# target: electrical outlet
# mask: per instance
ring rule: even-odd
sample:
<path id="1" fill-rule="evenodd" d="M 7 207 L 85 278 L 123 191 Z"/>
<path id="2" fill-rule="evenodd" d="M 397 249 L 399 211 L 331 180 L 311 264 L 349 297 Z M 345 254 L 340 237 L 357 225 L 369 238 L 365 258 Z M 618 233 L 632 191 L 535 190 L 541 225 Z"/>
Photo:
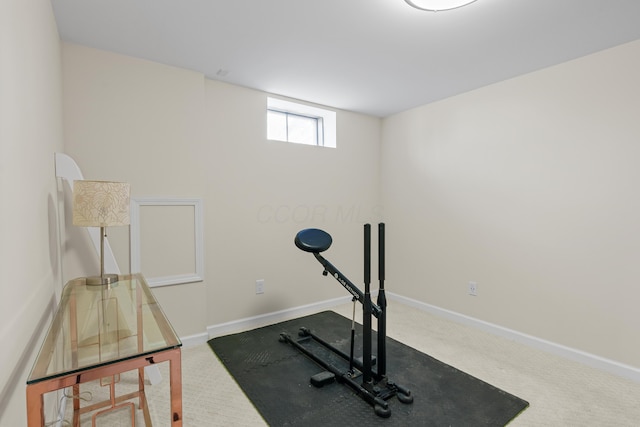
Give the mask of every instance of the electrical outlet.
<path id="1" fill-rule="evenodd" d="M 260 280 L 256 280 L 255 289 L 256 294 L 263 294 L 265 289 L 265 283 L 264 279 L 258 279 Z"/>
<path id="2" fill-rule="evenodd" d="M 477 296 L 478 288 L 478 286 L 476 282 L 472 282 L 472 281 L 468 283 L 468 294 L 472 296 Z"/>

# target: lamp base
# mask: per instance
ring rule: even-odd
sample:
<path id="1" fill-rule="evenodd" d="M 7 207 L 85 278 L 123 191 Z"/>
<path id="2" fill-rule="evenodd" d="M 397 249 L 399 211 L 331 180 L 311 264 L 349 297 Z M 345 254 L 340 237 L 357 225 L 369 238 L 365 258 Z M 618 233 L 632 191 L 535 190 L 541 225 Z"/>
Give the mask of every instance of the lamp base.
<path id="1" fill-rule="evenodd" d="M 118 281 L 118 274 L 105 274 L 102 276 L 94 276 L 86 278 L 86 285 L 96 285 L 98 286 L 103 285 L 110 285 Z"/>

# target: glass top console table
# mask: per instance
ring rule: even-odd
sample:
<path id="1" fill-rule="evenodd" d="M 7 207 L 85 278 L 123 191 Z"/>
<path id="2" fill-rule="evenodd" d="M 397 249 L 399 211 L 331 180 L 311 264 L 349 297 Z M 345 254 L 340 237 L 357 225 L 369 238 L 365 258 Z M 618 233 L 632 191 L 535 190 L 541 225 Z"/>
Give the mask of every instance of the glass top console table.
<path id="1" fill-rule="evenodd" d="M 94 412 L 92 422 L 102 413 L 125 406 L 130 406 L 132 422 L 135 418 L 135 405 L 129 401 L 137 398 L 147 426 L 151 425 L 144 389 L 144 367 L 168 360 L 170 373 L 171 427 L 182 425 L 181 343 L 141 274 L 120 275 L 118 282 L 111 285 L 87 285 L 84 278 L 71 280 L 65 285 L 59 306 L 27 381 L 27 419 L 29 427 L 44 427 L 44 408 L 43 397 L 45 393 L 73 386 L 73 396 L 79 395 L 81 383 L 98 380 L 110 387 L 110 400 L 81 408 L 79 399 L 73 399 L 73 426 L 79 426 L 81 413 Z M 115 386 L 121 373 L 138 370 L 138 391 L 119 397 L 115 397 Z"/>

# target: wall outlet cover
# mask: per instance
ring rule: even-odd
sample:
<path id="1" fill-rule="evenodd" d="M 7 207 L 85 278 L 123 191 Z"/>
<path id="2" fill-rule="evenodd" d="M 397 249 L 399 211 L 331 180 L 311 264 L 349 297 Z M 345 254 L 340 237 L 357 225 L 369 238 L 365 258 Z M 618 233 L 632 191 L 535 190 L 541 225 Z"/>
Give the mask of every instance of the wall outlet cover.
<path id="1" fill-rule="evenodd" d="M 468 291 L 469 295 L 473 296 L 477 296 L 478 288 L 478 286 L 476 282 L 469 282 L 468 285 Z"/>

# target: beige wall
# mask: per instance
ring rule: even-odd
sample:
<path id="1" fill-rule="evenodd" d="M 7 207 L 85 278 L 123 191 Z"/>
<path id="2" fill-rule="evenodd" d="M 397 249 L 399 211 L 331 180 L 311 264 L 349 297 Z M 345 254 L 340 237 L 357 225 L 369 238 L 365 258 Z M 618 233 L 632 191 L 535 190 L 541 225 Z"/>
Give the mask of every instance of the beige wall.
<path id="1" fill-rule="evenodd" d="M 362 281 L 361 251 L 361 228 L 364 221 L 378 221 L 379 119 L 341 111 L 337 112 L 337 148 L 333 149 L 292 144 L 266 140 L 266 94 L 212 81 L 206 81 L 207 146 L 202 155 L 209 161 L 206 223 L 207 231 L 207 261 L 209 324 L 280 310 L 345 295 L 340 285 L 321 275 L 322 268 L 312 255 L 301 252 L 293 244 L 294 235 L 301 229 L 311 227 L 324 228 L 334 237 L 334 245 L 326 255 L 354 281 Z M 255 296 L 255 279 L 265 279 L 266 294 Z"/>
<path id="2" fill-rule="evenodd" d="M 202 197 L 205 209 L 205 282 L 156 288 L 157 295 L 181 336 L 202 333 L 204 327 L 345 295 L 340 286 L 322 277 L 318 262 L 292 245 L 293 236 L 300 229 L 313 226 L 328 229 L 336 241 L 327 256 L 357 283 L 361 282 L 361 224 L 382 219 L 388 224 L 388 289 L 396 293 L 619 362 L 639 366 L 637 347 L 628 339 L 637 320 L 633 306 L 639 291 L 633 285 L 639 231 L 634 221 L 639 207 L 633 191 L 638 172 L 634 166 L 638 125 L 634 119 L 639 90 L 635 80 L 639 44 L 633 43 L 406 112 L 381 120 L 339 110 L 337 150 L 265 141 L 265 93 L 209 80 L 197 73 L 74 45 L 64 45 L 66 151 L 79 162 L 87 177 L 129 180 L 134 196 Z M 122 266 L 128 262 L 128 237 L 114 230 L 114 248 Z M 266 280 L 266 294 L 258 296 L 253 291 L 256 279 Z M 479 297 L 467 296 L 467 282 L 479 283 Z"/>
<path id="3" fill-rule="evenodd" d="M 130 182 L 132 197 L 201 197 L 207 185 L 204 178 L 206 159 L 200 154 L 204 143 L 203 132 L 204 79 L 202 74 L 102 51 L 63 43 L 63 63 L 65 152 L 75 160 L 86 179 L 100 179 Z M 183 336 L 202 332 L 206 324 L 206 289 L 204 283 L 193 283 L 174 288 L 157 288 L 156 295 L 179 334 Z M 97 273 L 99 269 L 98 259 L 83 232 L 70 224 L 71 214 L 66 214 L 68 240 L 65 249 L 65 279 Z M 130 272 L 129 257 L 129 227 L 114 227 L 107 230 L 112 248 L 122 272 Z M 67 212 L 71 212 L 70 205 L 71 196 L 67 190 L 65 194 Z"/>
<path id="4" fill-rule="evenodd" d="M 205 282 L 156 288 L 155 292 L 167 314 L 181 336 L 203 333 L 208 326 L 346 295 L 340 286 L 321 276 L 322 268 L 312 256 L 296 249 L 292 241 L 296 232 L 305 227 L 323 227 L 332 234 L 336 242 L 330 253 L 331 259 L 356 281 L 361 281 L 361 226 L 364 221 L 377 221 L 380 214 L 378 199 L 380 119 L 339 111 L 337 117 L 338 149 L 330 149 L 266 141 L 266 93 L 208 80 L 198 73 L 75 45 L 63 44 L 65 134 L 65 151 L 77 161 L 86 178 L 130 181 L 133 197 L 194 197 L 204 199 Z M 114 229 L 109 236 L 122 269 L 128 262 L 128 236 L 119 234 L 123 230 Z M 66 251 L 67 271 L 83 273 L 82 243 L 77 241 Z M 265 279 L 266 294 L 255 295 L 256 279 Z"/>
<path id="5" fill-rule="evenodd" d="M 637 338 L 640 265 L 640 199 L 638 195 L 640 147 L 640 83 L 640 41 L 629 44 L 389 117 L 383 121 L 381 183 L 386 220 L 395 227 L 389 237 L 388 286 L 402 295 L 596 355 L 640 367 L 640 349 Z M 466 293 L 468 281 L 477 281 L 480 295 L 472 297 Z"/>
<path id="6" fill-rule="evenodd" d="M 57 190 L 52 153 L 62 150 L 62 129 L 60 43 L 49 0 L 3 0 L 0 4 L 0 195 L 2 202 L 0 209 L 0 270 L 2 278 L 0 285 L 0 404 L 0 426 L 26 426 L 25 383 L 50 318 L 55 302 L 55 291 L 59 291 L 61 282 L 60 259 L 57 231 Z"/>

